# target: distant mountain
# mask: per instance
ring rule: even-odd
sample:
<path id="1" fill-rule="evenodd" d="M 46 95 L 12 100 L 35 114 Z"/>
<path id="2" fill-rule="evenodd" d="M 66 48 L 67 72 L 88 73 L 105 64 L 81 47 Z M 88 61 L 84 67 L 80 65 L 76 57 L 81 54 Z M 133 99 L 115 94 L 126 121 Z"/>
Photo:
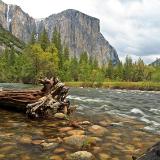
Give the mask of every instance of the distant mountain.
<path id="1" fill-rule="evenodd" d="M 160 58 L 157 59 L 153 62 L 149 65 L 151 65 L 157 67 L 155 66 L 160 66 Z"/>
<path id="2" fill-rule="evenodd" d="M 86 51 L 88 54 L 90 56 L 97 59 L 99 63 L 99 65 L 103 65 L 107 64 L 111 60 L 115 64 L 119 63 L 119 59 L 116 51 L 103 36 L 100 32 L 100 27 L 99 23 L 100 23 L 99 19 L 89 16 L 76 10 L 70 9 L 57 14 L 54 14 L 44 19 L 38 20 L 31 17 L 26 13 L 18 6 L 14 5 L 8 5 L 0 1 L 0 23 L 3 27 L 9 31 L 15 36 L 26 43 L 30 40 L 32 32 L 35 31 L 38 36 L 44 28 L 47 30 L 49 38 L 52 38 L 52 33 L 55 27 L 56 27 L 61 34 L 62 38 L 62 42 L 68 46 L 70 50 L 70 56 L 75 56 L 78 58 L 80 57 L 80 53 Z"/>
<path id="3" fill-rule="evenodd" d="M 24 42 L 21 41 L 13 35 L 8 31 L 6 30 L 0 25 L 0 52 L 2 52 L 7 46 L 9 49 L 13 49 L 17 51 L 17 52 L 21 52 L 21 51 L 24 47 L 25 46 Z"/>

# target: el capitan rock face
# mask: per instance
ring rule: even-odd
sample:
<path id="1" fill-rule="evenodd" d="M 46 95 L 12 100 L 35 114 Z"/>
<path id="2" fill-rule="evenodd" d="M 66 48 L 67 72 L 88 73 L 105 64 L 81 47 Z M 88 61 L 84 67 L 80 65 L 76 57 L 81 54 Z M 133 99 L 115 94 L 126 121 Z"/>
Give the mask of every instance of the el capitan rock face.
<path id="1" fill-rule="evenodd" d="M 31 35 L 33 31 L 36 31 L 37 35 L 45 28 L 47 30 L 49 38 L 53 37 L 51 36 L 55 26 L 61 34 L 63 44 L 64 43 L 69 47 L 70 51 L 70 56 L 80 57 L 80 53 L 86 51 L 90 57 L 91 56 L 97 59 L 100 65 L 105 65 L 110 60 L 115 64 L 119 62 L 119 59 L 115 49 L 108 43 L 100 32 L 100 24 L 99 26 L 100 21 L 96 18 L 87 15 L 76 10 L 70 9 L 57 14 L 54 14 L 42 20 L 38 20 L 31 17 L 23 11 L 19 6 L 13 5 L 8 5 L 0 1 L 0 24 L 18 38 L 26 42 L 30 40 Z"/>

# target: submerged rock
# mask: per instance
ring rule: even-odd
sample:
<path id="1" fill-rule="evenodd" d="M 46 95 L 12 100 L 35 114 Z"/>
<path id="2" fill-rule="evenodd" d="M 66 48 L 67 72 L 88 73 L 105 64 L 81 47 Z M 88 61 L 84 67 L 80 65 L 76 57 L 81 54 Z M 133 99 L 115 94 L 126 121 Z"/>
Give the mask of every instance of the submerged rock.
<path id="1" fill-rule="evenodd" d="M 58 130 L 61 132 L 66 132 L 74 129 L 72 128 L 74 127 L 63 127 Z"/>
<path id="2" fill-rule="evenodd" d="M 67 132 L 67 134 L 72 135 L 81 135 L 85 134 L 85 131 L 81 130 L 71 130 Z"/>
<path id="3" fill-rule="evenodd" d="M 49 143 L 43 142 L 45 143 L 41 143 L 41 144 L 43 148 L 43 149 L 47 150 L 48 149 L 54 149 L 55 148 L 60 144 L 56 143 Z"/>
<path id="4" fill-rule="evenodd" d="M 23 135 L 19 140 L 20 143 L 29 144 L 32 142 L 32 137 L 28 135 Z"/>
<path id="5" fill-rule="evenodd" d="M 100 136 L 104 135 L 107 131 L 107 129 L 98 125 L 94 125 L 90 127 L 89 128 L 88 130 L 92 133 L 98 136 Z"/>
<path id="6" fill-rule="evenodd" d="M 92 154 L 92 153 L 85 151 L 80 151 L 76 152 L 68 156 L 68 160 L 94 160 L 95 159 L 93 155 Z"/>
<path id="7" fill-rule="evenodd" d="M 50 160 L 62 160 L 62 158 L 61 157 L 57 155 L 54 155 L 50 157 Z"/>
<path id="8" fill-rule="evenodd" d="M 53 116 L 56 118 L 61 119 L 65 119 L 66 117 L 66 115 L 62 113 L 57 113 Z"/>
<path id="9" fill-rule="evenodd" d="M 73 136 L 66 137 L 64 138 L 64 142 L 67 144 L 75 146 L 79 148 L 81 148 L 84 144 L 87 139 L 87 136 L 83 135 L 71 135 Z"/>

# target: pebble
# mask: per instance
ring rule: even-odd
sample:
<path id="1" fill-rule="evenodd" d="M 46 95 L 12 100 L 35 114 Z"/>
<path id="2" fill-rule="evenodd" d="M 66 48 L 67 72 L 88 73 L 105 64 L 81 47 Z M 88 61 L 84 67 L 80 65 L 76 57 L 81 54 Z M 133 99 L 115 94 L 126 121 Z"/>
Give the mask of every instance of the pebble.
<path id="1" fill-rule="evenodd" d="M 59 154 L 66 152 L 67 151 L 63 148 L 56 148 L 54 151 L 54 153 Z"/>
<path id="2" fill-rule="evenodd" d="M 93 155 L 92 154 L 92 153 L 85 151 L 80 151 L 76 152 L 68 156 L 68 160 L 94 160 L 95 159 Z"/>
<path id="3" fill-rule="evenodd" d="M 100 160 L 110 160 L 112 158 L 110 156 L 105 153 L 100 153 L 99 156 Z"/>
<path id="4" fill-rule="evenodd" d="M 84 135 L 85 133 L 85 131 L 81 130 L 71 130 L 67 132 L 67 134 L 72 135 Z"/>
<path id="5" fill-rule="evenodd" d="M 43 140 L 33 140 L 31 143 L 35 145 L 39 145 L 45 141 Z"/>
<path id="6" fill-rule="evenodd" d="M 65 119 L 66 117 L 66 115 L 62 113 L 56 113 L 54 116 L 55 118 L 60 119 Z"/>
<path id="7" fill-rule="evenodd" d="M 66 132 L 74 129 L 72 128 L 74 127 L 63 127 L 59 129 L 57 129 L 61 132 Z"/>
<path id="8" fill-rule="evenodd" d="M 20 143 L 29 144 L 32 142 L 32 136 L 27 135 L 23 135 L 19 140 Z"/>
<path id="9" fill-rule="evenodd" d="M 41 144 L 43 148 L 43 149 L 47 150 L 50 149 L 54 149 L 55 148 L 60 144 L 56 143 L 48 143 L 45 142 L 41 143 Z"/>
<path id="10" fill-rule="evenodd" d="M 62 160 L 62 158 L 61 157 L 57 155 L 54 155 L 50 157 L 50 160 Z"/>

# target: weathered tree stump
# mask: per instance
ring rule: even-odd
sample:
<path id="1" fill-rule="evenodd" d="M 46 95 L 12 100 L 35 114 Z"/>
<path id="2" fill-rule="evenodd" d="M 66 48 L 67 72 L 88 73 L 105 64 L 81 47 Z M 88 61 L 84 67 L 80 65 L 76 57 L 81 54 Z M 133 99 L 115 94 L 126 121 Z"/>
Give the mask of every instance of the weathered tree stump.
<path id="1" fill-rule="evenodd" d="M 70 103 L 66 98 L 68 94 L 69 88 L 64 85 L 58 78 L 53 78 L 49 79 L 45 78 L 46 79 L 39 80 L 42 85 L 43 83 L 43 88 L 40 90 L 16 90 L 18 91 L 12 90 L 5 90 L 0 91 L 0 106 L 8 106 L 13 108 L 17 108 L 20 110 L 24 110 L 29 117 L 35 118 L 47 116 L 49 112 L 50 113 L 54 114 L 58 112 L 61 112 L 65 114 L 69 114 L 71 111 Z"/>

